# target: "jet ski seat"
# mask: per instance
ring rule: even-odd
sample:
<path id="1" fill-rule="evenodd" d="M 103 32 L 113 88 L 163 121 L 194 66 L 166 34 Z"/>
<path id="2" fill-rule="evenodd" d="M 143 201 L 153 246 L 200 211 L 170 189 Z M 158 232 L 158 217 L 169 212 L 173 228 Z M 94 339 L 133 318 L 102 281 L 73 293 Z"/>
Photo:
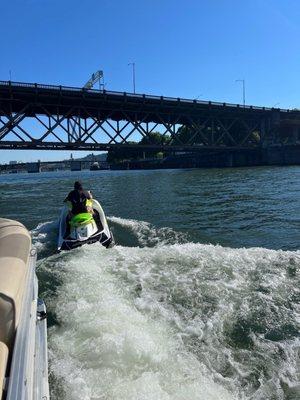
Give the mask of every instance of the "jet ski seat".
<path id="1" fill-rule="evenodd" d="M 24 290 L 26 286 L 26 280 L 28 269 L 28 260 L 30 255 L 31 243 L 31 238 L 27 230 L 21 223 L 7 219 L 0 218 L 0 399 L 2 398 L 3 386 L 6 371 L 12 355 L 14 339 L 19 320 Z"/>

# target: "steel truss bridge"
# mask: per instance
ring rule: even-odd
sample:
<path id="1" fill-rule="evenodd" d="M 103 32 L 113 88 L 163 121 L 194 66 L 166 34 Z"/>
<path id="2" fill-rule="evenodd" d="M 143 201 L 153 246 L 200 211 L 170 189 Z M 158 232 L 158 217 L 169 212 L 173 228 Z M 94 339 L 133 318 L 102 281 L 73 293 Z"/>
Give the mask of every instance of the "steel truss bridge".
<path id="1" fill-rule="evenodd" d="M 77 150 L 109 150 L 115 148 L 132 148 L 173 151 L 193 151 L 246 149 L 279 144 L 295 144 L 299 141 L 300 111 L 204 101 L 101 90 L 5 81 L 0 81 L 0 149 Z M 152 133 L 158 131 L 166 138 L 161 145 L 154 141 Z M 137 144 L 143 138 L 143 144 Z"/>

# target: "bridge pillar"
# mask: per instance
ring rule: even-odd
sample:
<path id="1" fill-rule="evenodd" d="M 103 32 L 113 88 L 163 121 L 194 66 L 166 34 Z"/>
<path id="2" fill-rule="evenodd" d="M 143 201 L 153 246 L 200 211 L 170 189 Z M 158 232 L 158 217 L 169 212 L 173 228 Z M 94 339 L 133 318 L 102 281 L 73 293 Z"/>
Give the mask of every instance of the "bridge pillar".
<path id="1" fill-rule="evenodd" d="M 265 146 L 266 142 L 266 120 L 264 119 L 263 118 L 260 122 L 260 142 L 263 147 Z"/>
<path id="2" fill-rule="evenodd" d="M 299 127 L 297 126 L 293 126 L 292 133 L 292 143 L 295 144 L 299 141 L 300 137 L 299 132 Z"/>
<path id="3" fill-rule="evenodd" d="M 280 143 L 280 126 L 281 118 L 280 111 L 278 110 L 273 110 L 271 116 L 271 124 L 270 126 L 272 138 L 272 142 L 275 143 Z"/>
<path id="4" fill-rule="evenodd" d="M 233 153 L 230 152 L 226 154 L 225 157 L 225 166 L 228 167 L 233 167 Z"/>
<path id="5" fill-rule="evenodd" d="M 71 171 L 81 171 L 81 161 L 77 161 L 73 160 L 71 162 Z"/>
<path id="6" fill-rule="evenodd" d="M 34 162 L 32 163 L 28 163 L 27 166 L 27 172 L 30 173 L 37 173 L 41 172 L 41 166 L 39 162 L 34 163 Z"/>

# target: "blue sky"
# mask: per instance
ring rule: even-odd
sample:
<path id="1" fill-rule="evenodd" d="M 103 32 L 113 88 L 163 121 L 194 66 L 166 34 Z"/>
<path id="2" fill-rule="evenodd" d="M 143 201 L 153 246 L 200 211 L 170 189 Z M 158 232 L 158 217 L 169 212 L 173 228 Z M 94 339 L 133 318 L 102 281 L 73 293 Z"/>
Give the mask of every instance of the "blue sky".
<path id="1" fill-rule="evenodd" d="M 131 70 L 127 63 L 134 61 L 136 65 L 136 78 L 137 92 L 170 96 L 242 103 L 241 85 L 234 80 L 244 78 L 246 82 L 246 100 L 248 104 L 271 106 L 275 105 L 285 108 L 300 107 L 300 2 L 296 0 L 176 0 L 0 0 L 0 26 L 1 48 L 0 79 L 7 80 L 11 69 L 12 80 L 75 86 L 82 86 L 96 69 L 104 70 L 107 90 L 132 90 Z M 66 152 L 1 151 L 0 162 L 11 160 L 60 159 L 70 155 Z"/>

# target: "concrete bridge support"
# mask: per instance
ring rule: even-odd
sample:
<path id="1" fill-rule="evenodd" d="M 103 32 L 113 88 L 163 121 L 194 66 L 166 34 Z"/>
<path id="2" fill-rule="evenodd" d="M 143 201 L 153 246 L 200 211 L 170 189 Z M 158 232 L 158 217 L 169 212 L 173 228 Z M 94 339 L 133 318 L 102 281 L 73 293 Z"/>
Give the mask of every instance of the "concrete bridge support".
<path id="1" fill-rule="evenodd" d="M 81 171 L 81 161 L 71 161 L 71 171 Z"/>
<path id="2" fill-rule="evenodd" d="M 299 127 L 297 126 L 293 126 L 292 137 L 292 142 L 295 144 L 300 140 Z"/>
<path id="3" fill-rule="evenodd" d="M 28 163 L 27 166 L 27 172 L 30 173 L 37 173 L 41 172 L 41 166 L 39 162 L 31 162 L 33 163 Z"/>

